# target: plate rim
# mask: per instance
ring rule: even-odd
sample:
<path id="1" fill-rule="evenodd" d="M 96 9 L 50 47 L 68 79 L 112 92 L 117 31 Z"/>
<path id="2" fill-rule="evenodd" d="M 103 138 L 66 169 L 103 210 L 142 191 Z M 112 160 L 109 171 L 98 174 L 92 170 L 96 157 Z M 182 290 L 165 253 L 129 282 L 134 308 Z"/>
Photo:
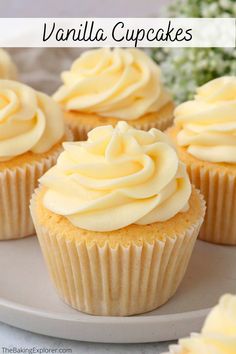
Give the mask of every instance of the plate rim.
<path id="1" fill-rule="evenodd" d="M 80 318 L 79 319 L 77 314 L 60 313 L 56 313 L 43 310 L 39 310 L 31 306 L 26 306 L 0 297 L 0 306 L 14 311 L 19 311 L 26 314 L 31 315 L 38 317 L 51 319 L 54 320 L 66 320 L 85 324 L 94 323 L 100 323 L 109 322 L 112 324 L 119 325 L 125 322 L 129 322 L 126 324 L 141 323 L 152 323 L 157 321 L 157 317 L 160 322 L 164 322 L 174 320 L 178 321 L 181 315 L 181 320 L 191 319 L 202 318 L 206 317 L 208 313 L 212 310 L 212 307 L 208 308 L 191 311 L 175 313 L 173 314 L 164 314 L 148 316 L 143 315 L 123 316 L 97 316 L 78 311 L 86 317 Z M 151 313 L 152 311 L 148 312 Z"/>

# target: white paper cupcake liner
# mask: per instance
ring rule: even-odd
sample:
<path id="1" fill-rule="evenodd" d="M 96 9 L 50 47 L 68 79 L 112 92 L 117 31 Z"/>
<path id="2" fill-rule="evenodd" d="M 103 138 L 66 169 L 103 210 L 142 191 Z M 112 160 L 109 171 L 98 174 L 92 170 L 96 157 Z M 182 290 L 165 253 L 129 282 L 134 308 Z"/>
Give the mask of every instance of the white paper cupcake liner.
<path id="1" fill-rule="evenodd" d="M 153 310 L 166 302 L 176 291 L 184 275 L 204 216 L 205 208 L 203 199 L 201 199 L 202 214 L 194 224 L 184 232 L 173 237 L 166 236 L 163 241 L 157 240 L 150 244 L 145 242 L 140 246 L 133 243 L 126 248 L 120 244 L 115 248 L 111 247 L 108 242 L 102 247 L 96 244 L 89 245 L 84 241 L 68 238 L 61 234 L 49 231 L 46 225 L 40 225 L 36 210 L 36 194 L 31 200 L 31 211 L 40 245 L 53 282 L 61 298 L 75 309 L 94 315 L 124 316 L 142 313 Z"/>
<path id="2" fill-rule="evenodd" d="M 218 244 L 236 245 L 236 175 L 227 174 L 217 169 L 213 170 L 206 167 L 199 167 L 193 164 L 187 166 L 188 171 L 191 181 L 201 192 L 203 194 L 206 201 L 207 209 L 205 219 L 199 235 L 199 239 Z"/>
<path id="3" fill-rule="evenodd" d="M 56 149 L 48 156 L 38 161 L 29 162 L 21 166 L 17 166 L 13 168 L 7 168 L 0 172 L 0 240 L 19 239 L 34 234 L 35 232 L 29 209 L 29 204 L 33 191 L 38 185 L 38 179 L 49 169 L 55 164 L 58 156 L 62 150 L 62 146 L 60 146 Z M 73 140 L 72 133 L 68 131 L 66 135 L 66 140 Z"/>

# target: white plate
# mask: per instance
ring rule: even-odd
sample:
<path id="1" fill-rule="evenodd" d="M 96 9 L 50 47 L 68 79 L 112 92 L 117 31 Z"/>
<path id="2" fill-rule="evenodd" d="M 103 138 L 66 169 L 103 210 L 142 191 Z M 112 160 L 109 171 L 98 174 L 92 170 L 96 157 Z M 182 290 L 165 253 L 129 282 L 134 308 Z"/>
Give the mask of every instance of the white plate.
<path id="1" fill-rule="evenodd" d="M 174 297 L 166 304 L 160 308 L 144 315 L 129 317 L 101 317 L 87 315 L 74 310 L 62 302 L 58 297 L 51 283 L 42 258 L 36 237 L 32 237 L 24 240 L 0 242 L 0 321 L 34 332 L 57 337 L 86 341 L 117 343 L 133 343 L 169 340 L 188 335 L 190 332 L 199 331 L 204 319 L 210 308 L 217 302 L 220 295 L 227 292 L 236 293 L 236 247 L 217 246 L 198 241 L 186 275 L 182 284 Z"/>

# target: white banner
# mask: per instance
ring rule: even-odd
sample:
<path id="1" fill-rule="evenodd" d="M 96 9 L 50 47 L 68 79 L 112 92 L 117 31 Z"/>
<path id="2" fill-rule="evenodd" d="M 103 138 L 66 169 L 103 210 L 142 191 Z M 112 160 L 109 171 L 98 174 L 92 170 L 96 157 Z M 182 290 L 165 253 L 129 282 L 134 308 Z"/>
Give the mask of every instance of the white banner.
<path id="1" fill-rule="evenodd" d="M 236 34 L 235 25 L 235 19 L 231 18 L 0 18 L 0 47 L 235 47 Z"/>

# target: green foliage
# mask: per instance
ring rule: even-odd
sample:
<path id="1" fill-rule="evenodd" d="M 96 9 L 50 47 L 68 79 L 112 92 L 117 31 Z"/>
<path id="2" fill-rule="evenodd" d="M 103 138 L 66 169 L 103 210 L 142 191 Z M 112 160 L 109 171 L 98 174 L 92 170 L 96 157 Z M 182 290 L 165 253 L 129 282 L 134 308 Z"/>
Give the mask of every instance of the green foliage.
<path id="1" fill-rule="evenodd" d="M 166 84 L 172 92 L 177 102 L 181 102 L 192 98 L 196 88 L 210 80 L 225 75 L 236 75 L 236 48 L 156 48 L 152 50 L 152 56 L 161 67 L 163 72 L 163 78 Z M 177 0 L 170 6 L 168 16 L 171 17 L 236 17 L 236 0 Z"/>

